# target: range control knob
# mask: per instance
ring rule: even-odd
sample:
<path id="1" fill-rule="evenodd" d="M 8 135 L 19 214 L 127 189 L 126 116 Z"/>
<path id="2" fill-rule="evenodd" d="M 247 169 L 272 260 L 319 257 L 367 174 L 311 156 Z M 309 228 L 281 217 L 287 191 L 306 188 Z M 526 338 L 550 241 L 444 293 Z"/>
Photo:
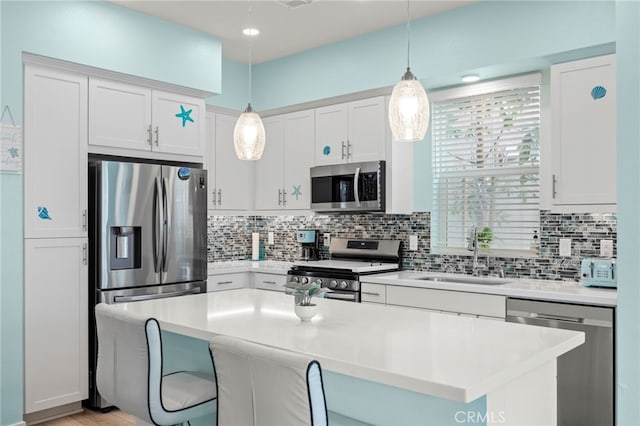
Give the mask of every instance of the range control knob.
<path id="1" fill-rule="evenodd" d="M 323 280 L 319 278 L 319 279 L 316 280 L 316 283 L 320 286 L 322 286 L 323 282 Z"/>
<path id="2" fill-rule="evenodd" d="M 299 281 L 299 277 L 295 276 L 292 276 L 290 280 L 291 282 L 298 283 Z"/>
<path id="3" fill-rule="evenodd" d="M 302 283 L 305 284 L 309 282 L 309 281 L 308 277 L 303 277 L 302 279 Z"/>
<path id="4" fill-rule="evenodd" d="M 355 281 L 351 283 L 349 287 L 350 287 L 351 290 L 356 291 L 358 290 L 358 282 L 355 282 Z"/>
<path id="5" fill-rule="evenodd" d="M 339 285 L 339 288 L 342 289 L 346 289 L 348 287 L 348 283 L 345 281 L 341 281 Z"/>
<path id="6" fill-rule="evenodd" d="M 332 288 L 336 288 L 337 286 L 337 281 L 335 280 L 331 280 L 329 284 L 329 287 Z"/>

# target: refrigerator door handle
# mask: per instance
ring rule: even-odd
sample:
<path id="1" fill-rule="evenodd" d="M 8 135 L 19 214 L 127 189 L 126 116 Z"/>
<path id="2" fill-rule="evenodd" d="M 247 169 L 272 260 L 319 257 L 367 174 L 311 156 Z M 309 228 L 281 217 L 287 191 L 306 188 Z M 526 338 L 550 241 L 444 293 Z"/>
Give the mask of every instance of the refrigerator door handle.
<path id="1" fill-rule="evenodd" d="M 160 271 L 160 262 L 161 250 L 160 243 L 162 236 L 162 229 L 163 231 L 162 222 L 163 222 L 161 204 L 162 203 L 160 186 L 159 185 L 158 178 L 155 178 L 154 183 L 154 190 L 153 223 L 153 245 L 154 269 L 156 273 Z"/>
<path id="2" fill-rule="evenodd" d="M 114 296 L 114 303 L 120 303 L 131 302 L 164 298 L 181 296 L 200 293 L 200 289 L 198 288 L 187 290 L 181 291 L 162 293 L 141 295 L 135 296 Z"/>
<path id="3" fill-rule="evenodd" d="M 167 194 L 166 180 L 163 176 L 162 181 L 162 194 L 163 216 L 162 229 L 163 227 L 162 244 L 162 272 L 167 272 L 167 262 L 168 244 L 169 226 L 170 220 L 168 216 L 168 206 L 167 208 L 169 202 Z"/>

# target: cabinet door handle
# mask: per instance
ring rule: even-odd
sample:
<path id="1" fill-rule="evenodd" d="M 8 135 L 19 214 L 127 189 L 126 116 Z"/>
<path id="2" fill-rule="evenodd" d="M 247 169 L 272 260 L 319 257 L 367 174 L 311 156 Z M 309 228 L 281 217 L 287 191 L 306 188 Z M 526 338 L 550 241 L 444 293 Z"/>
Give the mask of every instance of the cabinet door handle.
<path id="1" fill-rule="evenodd" d="M 223 281 L 216 283 L 219 285 L 226 285 L 231 284 L 234 282 L 232 281 Z"/>
<path id="2" fill-rule="evenodd" d="M 86 232 L 87 232 L 87 209 L 84 209 L 83 212 L 82 217 L 83 215 L 83 231 Z"/>
<path id="3" fill-rule="evenodd" d="M 159 126 L 156 126 L 154 133 L 155 133 L 155 142 L 156 146 L 159 146 Z"/>
<path id="4" fill-rule="evenodd" d="M 88 255 L 87 251 L 88 251 L 87 243 L 84 243 L 82 249 L 82 261 L 84 265 L 87 265 L 88 263 Z"/>
<path id="5" fill-rule="evenodd" d="M 557 194 L 557 189 L 556 191 L 557 183 L 557 178 L 555 174 L 553 174 L 552 179 L 552 198 L 555 199 Z"/>
<path id="6" fill-rule="evenodd" d="M 273 281 L 263 281 L 262 280 L 263 284 L 269 284 L 274 285 L 277 283 Z"/>
<path id="7" fill-rule="evenodd" d="M 153 144 L 152 139 L 152 125 L 150 124 L 147 129 L 148 136 L 147 141 L 150 146 L 154 145 Z"/>
<path id="8" fill-rule="evenodd" d="M 217 204 L 217 195 L 216 190 L 214 187 L 212 192 L 213 198 L 213 206 L 215 207 Z"/>
<path id="9" fill-rule="evenodd" d="M 345 142 L 343 141 L 341 141 L 342 146 L 341 151 L 341 159 L 345 159 Z"/>
<path id="10" fill-rule="evenodd" d="M 221 206 L 222 204 L 221 189 L 218 189 L 218 205 Z"/>
<path id="11" fill-rule="evenodd" d="M 380 294 L 379 293 L 369 292 L 362 291 L 361 294 L 376 296 L 380 296 Z"/>
<path id="12" fill-rule="evenodd" d="M 278 193 L 278 204 L 279 206 L 282 205 L 282 192 L 279 188 Z"/>
<path id="13" fill-rule="evenodd" d="M 283 188 L 282 193 L 283 206 L 286 206 L 287 201 L 286 198 L 286 193 L 284 189 Z"/>
<path id="14" fill-rule="evenodd" d="M 352 145 L 347 139 L 347 159 L 353 158 L 352 157 Z"/>

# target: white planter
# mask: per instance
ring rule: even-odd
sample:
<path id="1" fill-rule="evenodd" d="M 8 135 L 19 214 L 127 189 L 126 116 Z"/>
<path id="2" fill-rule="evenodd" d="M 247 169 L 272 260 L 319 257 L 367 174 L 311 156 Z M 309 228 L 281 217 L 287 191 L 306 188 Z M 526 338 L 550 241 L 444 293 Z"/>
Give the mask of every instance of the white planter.
<path id="1" fill-rule="evenodd" d="M 294 305 L 294 309 L 297 316 L 303 321 L 309 321 L 316 315 L 317 311 L 317 305 L 312 304 L 310 305 Z"/>

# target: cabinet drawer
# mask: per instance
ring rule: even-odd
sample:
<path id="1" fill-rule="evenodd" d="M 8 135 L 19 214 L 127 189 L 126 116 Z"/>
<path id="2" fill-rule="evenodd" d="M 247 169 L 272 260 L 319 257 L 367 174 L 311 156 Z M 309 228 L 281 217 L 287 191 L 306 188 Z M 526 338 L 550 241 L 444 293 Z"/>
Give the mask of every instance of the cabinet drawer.
<path id="1" fill-rule="evenodd" d="M 387 304 L 423 308 L 458 313 L 501 318 L 505 318 L 505 296 L 442 290 L 428 289 L 397 286 L 387 286 L 386 293 Z"/>
<path id="2" fill-rule="evenodd" d="M 377 303 L 386 304 L 386 286 L 382 284 L 362 283 L 361 286 L 361 302 Z"/>
<path id="3" fill-rule="evenodd" d="M 207 286 L 207 292 L 235 289 L 248 287 L 250 280 L 249 272 L 242 272 L 240 273 L 236 273 L 212 275 L 208 275 Z"/>
<path id="4" fill-rule="evenodd" d="M 285 292 L 284 286 L 286 283 L 287 276 L 285 275 L 270 274 L 264 273 L 254 273 L 254 285 L 256 289 L 261 289 L 279 291 Z"/>

